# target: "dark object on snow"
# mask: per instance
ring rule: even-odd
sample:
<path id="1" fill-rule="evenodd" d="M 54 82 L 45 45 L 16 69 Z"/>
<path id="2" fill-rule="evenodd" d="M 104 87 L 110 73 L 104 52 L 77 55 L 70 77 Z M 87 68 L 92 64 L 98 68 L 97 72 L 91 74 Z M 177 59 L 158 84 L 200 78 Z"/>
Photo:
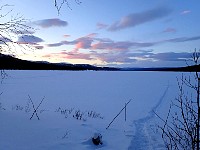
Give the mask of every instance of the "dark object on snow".
<path id="1" fill-rule="evenodd" d="M 102 135 L 98 133 L 95 133 L 93 138 L 92 139 L 93 144 L 98 145 L 102 145 L 103 144 L 102 141 Z"/>

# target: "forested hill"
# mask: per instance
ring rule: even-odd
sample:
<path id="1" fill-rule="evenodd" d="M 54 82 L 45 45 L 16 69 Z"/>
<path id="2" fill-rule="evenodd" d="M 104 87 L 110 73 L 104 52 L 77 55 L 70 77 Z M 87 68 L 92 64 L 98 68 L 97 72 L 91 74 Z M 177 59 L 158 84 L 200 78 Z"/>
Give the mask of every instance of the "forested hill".
<path id="1" fill-rule="evenodd" d="M 9 70 L 67 70 L 78 71 L 85 70 L 104 71 L 167 71 L 186 72 L 196 72 L 194 71 L 200 72 L 200 65 L 191 66 L 183 67 L 170 67 L 150 68 L 124 68 L 104 67 L 99 67 L 87 64 L 77 64 L 57 63 L 52 63 L 41 61 L 31 61 L 23 60 L 13 57 L 9 55 L 0 54 L 0 69 Z"/>
<path id="2" fill-rule="evenodd" d="M 0 69 L 11 70 L 72 70 L 76 71 L 81 70 L 105 70 L 109 71 L 113 70 L 114 71 L 118 70 L 117 68 L 103 67 L 98 67 L 86 64 L 76 64 L 58 63 L 52 63 L 40 61 L 31 61 L 23 60 L 16 58 L 13 57 L 8 55 L 0 54 Z"/>

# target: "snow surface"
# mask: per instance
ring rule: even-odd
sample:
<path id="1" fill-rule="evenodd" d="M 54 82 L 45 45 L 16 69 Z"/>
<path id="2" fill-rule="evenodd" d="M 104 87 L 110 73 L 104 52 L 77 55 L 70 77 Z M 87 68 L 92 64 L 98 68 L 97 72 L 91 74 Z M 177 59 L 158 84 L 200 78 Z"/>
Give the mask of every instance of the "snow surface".
<path id="1" fill-rule="evenodd" d="M 165 72 L 110 72 L 82 71 L 78 72 L 70 71 L 7 71 L 9 77 L 0 84 L 0 93 L 3 92 L 0 96 L 0 150 L 89 150 L 99 149 L 104 150 L 124 150 L 129 149 L 138 150 L 165 149 L 163 143 L 160 133 L 156 126 L 158 119 L 153 112 L 153 110 L 164 116 L 168 110 L 170 101 L 174 99 L 177 95 L 177 77 L 181 77 L 181 73 Z M 91 139 L 96 132 L 102 135 L 103 144 L 98 146 L 94 146 Z M 131 102 L 127 106 L 127 119 L 125 123 L 125 112 L 123 111 L 114 121 L 107 130 L 106 128 L 113 119 L 131 98 Z M 44 97 L 44 100 L 36 112 L 41 120 L 37 120 L 36 113 L 30 121 L 30 118 L 34 112 L 30 99 L 34 102 L 35 109 Z M 78 119 L 75 118 L 79 111 L 82 117 L 78 116 Z"/>

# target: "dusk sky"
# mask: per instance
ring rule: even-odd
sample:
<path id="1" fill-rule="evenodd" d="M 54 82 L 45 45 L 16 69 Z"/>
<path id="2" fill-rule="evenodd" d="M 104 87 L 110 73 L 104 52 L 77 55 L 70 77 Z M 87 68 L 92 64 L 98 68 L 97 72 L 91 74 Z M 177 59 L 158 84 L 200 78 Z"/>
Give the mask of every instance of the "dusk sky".
<path id="1" fill-rule="evenodd" d="M 64 4 L 59 15 L 54 5 L 54 0 L 2 0 L 2 2 L 12 5 L 11 9 L 13 9 L 12 14 L 21 14 L 25 18 L 30 20 L 27 24 L 36 29 L 29 35 L 28 33 L 20 34 L 16 40 L 19 43 L 29 43 L 38 49 L 32 51 L 28 51 L 24 54 L 19 51 L 17 56 L 23 59 L 56 62 L 62 62 L 76 64 L 88 64 L 100 66 L 131 67 L 173 67 L 186 65 L 185 60 L 190 58 L 192 53 L 195 49 L 200 50 L 200 0 L 82 0 L 80 6 L 71 0 L 69 0 L 70 8 Z"/>

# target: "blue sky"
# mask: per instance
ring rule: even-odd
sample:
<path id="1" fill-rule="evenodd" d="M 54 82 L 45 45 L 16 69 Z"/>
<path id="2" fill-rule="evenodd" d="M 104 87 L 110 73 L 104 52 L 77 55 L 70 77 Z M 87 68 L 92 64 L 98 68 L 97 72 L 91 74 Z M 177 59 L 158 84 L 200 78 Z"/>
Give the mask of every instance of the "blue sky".
<path id="1" fill-rule="evenodd" d="M 26 23 L 37 30 L 31 31 L 31 35 L 25 33 L 16 39 L 17 42 L 23 44 L 25 41 L 38 49 L 26 52 L 25 54 L 18 52 L 18 57 L 25 59 L 55 62 L 63 62 L 77 64 L 81 64 L 85 63 L 94 65 L 103 66 L 136 67 L 165 67 L 169 66 L 173 67 L 186 65 L 185 60 L 189 58 L 194 49 L 200 50 L 200 10 L 199 8 L 200 4 L 199 0 L 182 1 L 178 0 L 111 0 L 82 0 L 79 6 L 73 1 L 69 1 L 70 8 L 66 5 L 63 6 L 59 15 L 54 5 L 54 0 L 7 0 L 6 3 L 11 4 L 13 9 L 12 14 L 20 13 L 24 18 L 31 19 Z M 4 0 L 0 3 L 5 2 Z"/>

